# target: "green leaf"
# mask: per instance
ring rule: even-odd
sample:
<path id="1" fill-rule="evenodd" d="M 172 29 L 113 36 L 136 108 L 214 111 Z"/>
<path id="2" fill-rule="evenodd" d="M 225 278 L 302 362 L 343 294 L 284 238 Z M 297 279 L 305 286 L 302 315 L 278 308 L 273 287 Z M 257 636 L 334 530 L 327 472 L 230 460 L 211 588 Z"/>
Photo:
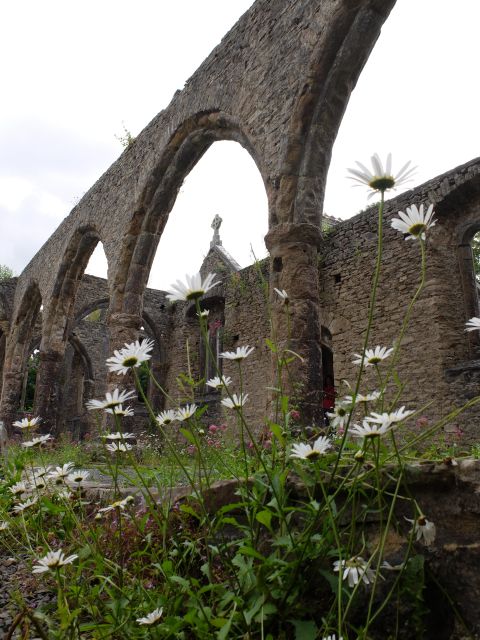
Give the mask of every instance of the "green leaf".
<path id="1" fill-rule="evenodd" d="M 187 441 L 196 446 L 196 440 L 191 431 L 187 429 L 181 427 L 180 431 Z"/>
<path id="2" fill-rule="evenodd" d="M 273 423 L 270 423 L 269 426 L 270 430 L 278 441 L 283 447 L 285 444 L 285 440 L 283 434 L 283 430 L 281 426 L 277 424 Z"/>
<path id="3" fill-rule="evenodd" d="M 182 512 L 186 513 L 194 517 L 199 520 L 201 519 L 200 516 L 196 510 L 189 505 L 187 504 L 181 504 L 179 508 Z"/>
<path id="4" fill-rule="evenodd" d="M 314 621 L 291 620 L 291 621 L 295 628 L 295 640 L 316 640 L 318 632 L 318 629 Z"/>
<path id="5" fill-rule="evenodd" d="M 238 553 L 242 554 L 242 555 L 255 558 L 260 560 L 265 561 L 265 557 L 251 547 L 247 546 L 243 546 L 239 548 Z"/>
<path id="6" fill-rule="evenodd" d="M 266 344 L 272 353 L 277 353 L 277 348 L 276 346 L 271 340 L 267 339 L 265 340 Z"/>
<path id="7" fill-rule="evenodd" d="M 271 525 L 272 515 L 271 511 L 268 510 L 264 510 L 259 512 L 256 514 L 256 519 L 268 529 L 271 531 Z"/>

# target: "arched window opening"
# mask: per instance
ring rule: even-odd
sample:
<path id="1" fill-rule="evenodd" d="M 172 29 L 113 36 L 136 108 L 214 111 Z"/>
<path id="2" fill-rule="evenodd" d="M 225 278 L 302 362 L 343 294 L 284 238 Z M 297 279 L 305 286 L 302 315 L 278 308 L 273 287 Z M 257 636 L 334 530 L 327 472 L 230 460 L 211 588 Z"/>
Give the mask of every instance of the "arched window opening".
<path id="1" fill-rule="evenodd" d="M 151 268 L 148 287 L 166 290 L 177 279 L 183 279 L 184 275 L 198 272 L 216 236 L 220 245 L 241 267 L 254 263 L 254 253 L 257 259 L 265 257 L 266 251 L 263 239 L 268 229 L 268 204 L 263 180 L 253 159 L 237 142 L 221 141 L 213 144 L 189 173 L 178 195 L 161 239 Z M 217 214 L 222 219 L 221 228 L 216 232 L 211 224 Z"/>
<path id="2" fill-rule="evenodd" d="M 29 355 L 27 361 L 26 372 L 24 377 L 24 381 L 20 406 L 21 410 L 28 413 L 34 411 L 35 397 L 37 374 L 40 361 L 40 352 L 38 348 L 35 348 Z"/>
<path id="3" fill-rule="evenodd" d="M 92 275 L 106 280 L 108 273 L 108 263 L 106 255 L 104 249 L 103 244 L 100 240 L 91 254 L 85 269 L 84 273 L 88 275 Z"/>

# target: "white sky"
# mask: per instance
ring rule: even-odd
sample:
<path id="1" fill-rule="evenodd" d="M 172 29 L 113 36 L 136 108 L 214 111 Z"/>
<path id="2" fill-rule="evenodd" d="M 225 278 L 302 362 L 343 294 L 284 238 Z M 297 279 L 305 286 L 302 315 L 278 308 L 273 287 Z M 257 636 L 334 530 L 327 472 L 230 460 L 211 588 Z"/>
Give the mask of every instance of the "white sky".
<path id="1" fill-rule="evenodd" d="M 115 135 L 122 135 L 122 121 L 135 136 L 172 97 L 244 11 L 252 4 L 251 0 L 87 0 L 18 0 L 0 3 L 2 95 L 0 103 L 0 262 L 20 272 L 82 195 L 123 150 Z M 352 189 L 345 172 L 357 158 L 366 163 L 373 152 L 394 152 L 394 169 L 410 158 L 419 168 L 412 187 L 479 155 L 480 73 L 480 0 L 398 0 L 353 94 L 335 146 L 327 190 L 325 212 L 345 219 L 366 206 L 366 193 L 361 189 Z M 267 229 L 266 199 L 261 179 L 251 158 L 238 144 L 216 142 L 186 179 L 162 238 L 151 275 L 150 285 L 164 288 L 175 279 L 198 269 L 212 234 L 210 224 L 216 212 L 224 218 L 221 234 L 225 248 L 244 266 L 250 262 L 250 243 L 259 257 L 265 254 L 263 237 Z M 98 276 L 107 273 L 99 249 L 87 269 Z"/>

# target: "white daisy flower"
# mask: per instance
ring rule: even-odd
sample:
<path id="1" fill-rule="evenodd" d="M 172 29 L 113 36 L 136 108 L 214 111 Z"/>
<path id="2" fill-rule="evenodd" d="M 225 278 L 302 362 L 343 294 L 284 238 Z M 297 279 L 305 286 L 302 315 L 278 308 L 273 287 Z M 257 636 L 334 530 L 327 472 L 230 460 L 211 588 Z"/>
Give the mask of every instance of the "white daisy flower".
<path id="1" fill-rule="evenodd" d="M 403 421 L 415 412 L 412 410 L 405 410 L 404 405 L 402 407 L 393 412 L 387 413 L 385 412 L 380 414 L 374 412 L 369 416 L 365 418 L 366 421 L 372 423 L 377 423 L 383 426 L 387 429 L 393 424 Z"/>
<path id="2" fill-rule="evenodd" d="M 415 205 L 406 208 L 406 213 L 399 211 L 398 214 L 400 218 L 393 219 L 391 223 L 391 227 L 406 235 L 405 240 L 421 238 L 420 239 L 425 240 L 427 230 L 435 225 L 433 218 L 433 204 L 430 204 L 426 212 L 424 214 L 424 206 L 422 203 L 419 208 Z"/>
<path id="3" fill-rule="evenodd" d="M 157 415 L 156 419 L 159 426 L 167 425 L 176 420 L 177 418 L 177 412 L 174 410 L 170 409 L 162 412 Z"/>
<path id="4" fill-rule="evenodd" d="M 288 293 L 284 289 L 280 290 L 276 288 L 274 288 L 274 290 L 285 305 L 288 305 L 290 300 L 289 299 Z"/>
<path id="5" fill-rule="evenodd" d="M 49 571 L 54 571 L 60 567 L 70 564 L 79 557 L 75 554 L 66 557 L 62 550 L 48 552 L 45 556 L 37 561 L 38 564 L 33 567 L 32 573 L 37 574 L 43 573 Z"/>
<path id="6" fill-rule="evenodd" d="M 24 418 L 21 420 L 13 422 L 13 426 L 20 429 L 34 429 L 38 427 L 41 421 L 41 417 L 37 417 L 33 418 Z"/>
<path id="7" fill-rule="evenodd" d="M 131 450 L 133 446 L 125 442 L 111 442 L 113 443 L 106 444 L 105 447 L 107 450 L 113 453 L 118 452 L 126 452 Z"/>
<path id="8" fill-rule="evenodd" d="M 334 634 L 330 634 L 332 635 L 324 636 L 323 640 L 336 640 L 336 635 Z M 341 636 L 340 635 L 339 640 L 343 640 L 343 637 Z"/>
<path id="9" fill-rule="evenodd" d="M 480 318 L 476 317 L 473 317 L 466 323 L 466 327 L 465 331 L 469 331 L 480 330 Z"/>
<path id="10" fill-rule="evenodd" d="M 232 398 L 226 398 L 221 401 L 221 404 L 226 407 L 232 409 L 241 409 L 245 404 L 247 400 L 249 394 L 232 394 Z"/>
<path id="11" fill-rule="evenodd" d="M 114 351 L 114 355 L 106 360 L 106 363 L 109 371 L 124 375 L 132 368 L 138 367 L 144 362 L 148 360 L 152 357 L 148 352 L 152 350 L 154 345 L 153 341 L 149 339 L 145 339 L 141 342 L 138 340 L 129 344 L 126 343 L 122 349 Z"/>
<path id="12" fill-rule="evenodd" d="M 237 347 L 236 351 L 232 352 L 222 352 L 220 355 L 222 358 L 235 361 L 239 361 L 244 359 L 254 351 L 254 347 L 245 346 Z"/>
<path id="13" fill-rule="evenodd" d="M 49 473 L 48 479 L 53 481 L 55 484 L 59 484 L 63 482 L 73 470 L 75 465 L 72 461 L 61 466 L 57 466 L 54 470 Z"/>
<path id="14" fill-rule="evenodd" d="M 341 402 L 336 404 L 333 412 L 327 412 L 327 416 L 333 429 L 341 429 L 345 427 L 352 407 L 343 402 Z"/>
<path id="15" fill-rule="evenodd" d="M 436 534 L 436 528 L 434 523 L 426 518 L 424 515 L 420 515 L 416 520 L 405 518 L 408 522 L 412 523 L 412 528 L 410 532 L 415 536 L 416 541 L 422 541 L 427 546 L 431 546 L 435 540 Z"/>
<path id="16" fill-rule="evenodd" d="M 9 529 L 10 525 L 9 522 L 4 521 L 0 521 L 0 532 L 5 531 L 8 529 Z"/>
<path id="17" fill-rule="evenodd" d="M 364 185 L 370 188 L 373 192 L 377 191 L 384 192 L 405 183 L 410 180 L 416 167 L 409 168 L 412 161 L 407 162 L 395 176 L 392 172 L 392 155 L 388 153 L 385 169 L 377 153 L 371 157 L 373 171 L 370 170 L 357 160 L 356 163 L 359 169 L 351 168 L 347 171 L 353 175 L 348 177 L 356 182 L 360 185 Z"/>
<path id="18" fill-rule="evenodd" d="M 22 443 L 22 446 L 26 448 L 30 448 L 43 445 L 53 438 L 50 433 L 45 435 L 39 436 L 34 438 L 30 441 L 26 441 Z"/>
<path id="19" fill-rule="evenodd" d="M 209 309 L 203 309 L 205 310 L 201 310 L 199 314 L 197 312 L 197 316 L 201 318 L 207 318 L 209 315 Z"/>
<path id="20" fill-rule="evenodd" d="M 112 441 L 123 440 L 136 439 L 136 438 L 135 434 L 127 432 L 123 433 L 118 431 L 119 432 L 109 433 L 102 436 L 102 437 L 107 440 Z"/>
<path id="21" fill-rule="evenodd" d="M 393 351 L 393 348 L 389 348 L 377 346 L 373 349 L 366 349 L 365 354 L 364 363 L 364 367 L 376 365 L 390 356 Z M 357 364 L 361 365 L 362 359 L 362 355 L 354 353 L 355 359 L 352 364 Z"/>
<path id="22" fill-rule="evenodd" d="M 116 389 L 112 392 L 114 393 L 107 392 L 104 400 L 98 400 L 94 399 L 90 400 L 86 403 L 87 410 L 104 410 L 112 408 L 122 404 L 136 395 L 136 391 L 128 391 Z"/>
<path id="23" fill-rule="evenodd" d="M 134 498 L 131 494 L 122 500 L 118 500 L 111 504 L 106 507 L 99 509 L 98 513 L 107 513 L 116 509 L 124 510 L 128 505 L 134 502 Z"/>
<path id="24" fill-rule="evenodd" d="M 180 421 L 184 421 L 194 416 L 195 413 L 198 408 L 197 404 L 191 404 L 184 407 L 179 408 L 176 413 L 176 420 Z"/>
<path id="25" fill-rule="evenodd" d="M 159 621 L 162 616 L 164 608 L 160 607 L 151 612 L 144 617 L 139 618 L 136 620 L 138 624 L 143 625 L 154 625 Z"/>
<path id="26" fill-rule="evenodd" d="M 58 491 L 54 494 L 56 497 L 66 501 L 70 500 L 73 496 L 74 494 L 70 491 L 68 489 L 62 488 L 62 489 Z"/>
<path id="27" fill-rule="evenodd" d="M 299 443 L 293 445 L 290 455 L 291 458 L 295 458 L 307 460 L 307 459 L 312 460 L 324 455 L 332 445 L 330 439 L 324 436 L 319 436 L 312 445 L 309 444 Z"/>
<path id="28" fill-rule="evenodd" d="M 67 481 L 75 486 L 79 486 L 85 482 L 90 476 L 90 472 L 86 470 L 75 470 L 67 476 Z"/>
<path id="29" fill-rule="evenodd" d="M 178 280 L 172 285 L 166 297 L 172 302 L 177 301 L 183 301 L 196 300 L 213 288 L 219 284 L 219 282 L 214 282 L 216 274 L 210 272 L 203 281 L 201 274 L 198 273 L 192 276 L 186 275 L 186 284 Z"/>
<path id="30" fill-rule="evenodd" d="M 366 561 L 361 556 L 354 556 L 348 560 L 336 561 L 334 563 L 334 571 L 336 572 L 343 571 L 342 579 L 348 581 L 348 586 L 352 588 L 359 583 L 360 579 L 367 585 L 372 583 L 375 578 L 375 573 L 368 565 Z"/>
<path id="31" fill-rule="evenodd" d="M 33 496 L 35 497 L 29 498 L 23 502 L 19 503 L 13 507 L 13 511 L 18 514 L 22 512 L 36 504 L 38 500 L 38 496 Z"/>
<path id="32" fill-rule="evenodd" d="M 9 490 L 12 495 L 16 497 L 20 496 L 25 493 L 27 493 L 30 489 L 30 488 L 25 482 L 21 481 L 20 481 L 9 487 Z"/>
<path id="33" fill-rule="evenodd" d="M 373 391 L 373 392 L 365 394 L 358 393 L 355 397 L 355 403 L 352 395 L 345 396 L 344 401 L 349 404 L 353 405 L 353 404 L 373 402 L 379 399 L 380 395 L 381 395 L 379 391 Z"/>
<path id="34" fill-rule="evenodd" d="M 349 433 L 354 437 L 371 438 L 380 437 L 384 435 L 388 432 L 389 428 L 383 424 L 379 424 L 375 423 L 371 424 L 364 419 L 362 426 L 355 424 L 350 428 Z"/>
<path id="35" fill-rule="evenodd" d="M 130 407 L 123 408 L 123 404 L 122 406 L 121 404 L 114 407 L 105 409 L 105 412 L 114 415 L 126 417 L 130 417 L 134 415 L 134 410 Z"/>
<path id="36" fill-rule="evenodd" d="M 232 381 L 230 377 L 228 376 L 223 376 L 221 377 L 217 376 L 213 378 L 208 380 L 207 379 L 206 385 L 218 390 L 224 387 L 228 387 L 231 383 Z"/>

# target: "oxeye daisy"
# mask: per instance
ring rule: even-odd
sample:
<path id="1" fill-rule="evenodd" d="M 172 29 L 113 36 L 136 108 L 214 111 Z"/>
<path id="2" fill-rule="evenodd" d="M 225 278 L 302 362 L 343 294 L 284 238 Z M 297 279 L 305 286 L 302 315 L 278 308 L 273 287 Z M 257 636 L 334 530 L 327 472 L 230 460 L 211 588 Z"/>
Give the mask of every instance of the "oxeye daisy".
<path id="1" fill-rule="evenodd" d="M 161 426 L 170 424 L 172 422 L 177 419 L 177 413 L 175 410 L 169 409 L 171 410 L 167 410 L 160 413 L 156 416 L 157 423 Z"/>
<path id="2" fill-rule="evenodd" d="M 241 409 L 245 404 L 248 398 L 248 394 L 232 394 L 231 398 L 226 398 L 221 401 L 222 405 L 232 409 Z"/>
<path id="3" fill-rule="evenodd" d="M 136 619 L 136 622 L 141 625 L 148 625 L 150 626 L 155 624 L 159 621 L 162 616 L 164 608 L 160 607 L 143 617 Z"/>
<path id="4" fill-rule="evenodd" d="M 98 400 L 94 399 L 90 400 L 86 403 L 87 410 L 106 410 L 123 404 L 125 401 L 130 399 L 136 395 L 136 391 L 128 391 L 116 389 L 112 393 L 108 392 L 106 393 L 105 400 Z"/>
<path id="5" fill-rule="evenodd" d="M 326 414 L 330 421 L 332 428 L 337 429 L 343 429 L 347 423 L 348 419 L 351 409 L 351 405 L 341 402 L 336 404 L 333 411 Z"/>
<path id="6" fill-rule="evenodd" d="M 427 546 L 431 546 L 435 540 L 436 534 L 436 528 L 434 523 L 426 518 L 424 515 L 421 515 L 415 520 L 404 518 L 413 525 L 411 531 L 415 537 L 417 541 L 422 541 Z"/>
<path id="7" fill-rule="evenodd" d="M 19 503 L 13 507 L 13 511 L 18 514 L 33 506 L 37 503 L 39 497 L 35 496 L 31 498 L 29 498 L 23 502 Z"/>
<path id="8" fill-rule="evenodd" d="M 75 486 L 80 486 L 90 477 L 90 472 L 85 470 L 75 470 L 67 476 L 67 481 Z"/>
<path id="9" fill-rule="evenodd" d="M 435 225 L 433 218 L 433 204 L 430 204 L 426 212 L 424 214 L 424 206 L 422 203 L 419 208 L 415 205 L 406 208 L 406 213 L 398 211 L 399 218 L 392 219 L 391 226 L 395 229 L 406 235 L 405 240 L 414 239 L 420 239 L 425 240 L 425 235 L 427 230 Z"/>
<path id="10" fill-rule="evenodd" d="M 278 288 L 274 288 L 274 290 L 285 305 L 288 305 L 290 301 L 289 298 L 288 294 L 285 289 L 279 290 Z"/>
<path id="11" fill-rule="evenodd" d="M 26 448 L 30 448 L 40 446 L 47 443 L 49 440 L 53 439 L 53 438 L 50 433 L 45 435 L 39 436 L 34 438 L 30 441 L 22 442 L 22 446 Z"/>
<path id="12" fill-rule="evenodd" d="M 220 353 L 220 357 L 225 359 L 235 361 L 240 361 L 244 359 L 254 351 L 254 347 L 245 346 L 237 347 L 236 351 L 230 352 L 229 351 Z"/>
<path id="13" fill-rule="evenodd" d="M 378 346 L 373 349 L 366 349 L 365 353 L 364 362 L 364 367 L 376 365 L 390 356 L 393 351 L 393 348 L 389 348 Z M 354 357 L 353 364 L 357 364 L 361 365 L 362 361 L 362 355 L 354 353 Z"/>
<path id="14" fill-rule="evenodd" d="M 79 557 L 75 554 L 66 557 L 61 550 L 47 552 L 45 556 L 37 561 L 38 564 L 33 567 L 32 573 L 38 574 L 50 571 L 54 571 L 63 566 L 70 564 Z"/>
<path id="15" fill-rule="evenodd" d="M 343 571 L 342 579 L 348 581 L 348 586 L 352 588 L 359 583 L 360 579 L 367 585 L 372 583 L 375 579 L 375 572 L 369 568 L 368 563 L 360 556 L 354 556 L 348 560 L 336 561 L 334 563 L 334 571 L 336 572 Z"/>
<path id="16" fill-rule="evenodd" d="M 166 297 L 172 302 L 177 301 L 186 301 L 199 299 L 201 297 L 210 290 L 219 284 L 219 282 L 214 282 L 216 274 L 210 272 L 203 281 L 201 274 L 198 273 L 192 276 L 187 275 L 185 276 L 186 284 L 178 280 L 172 285 Z"/>
<path id="17" fill-rule="evenodd" d="M 380 395 L 381 395 L 379 391 L 374 391 L 370 393 L 364 394 L 358 393 L 355 397 L 355 403 L 354 401 L 354 397 L 350 395 L 345 396 L 344 401 L 349 404 L 353 405 L 353 404 L 373 402 L 379 399 Z"/>
<path id="18" fill-rule="evenodd" d="M 399 186 L 410 180 L 416 167 L 409 168 L 411 163 L 410 161 L 405 164 L 395 176 L 392 171 L 392 158 L 390 152 L 387 157 L 385 169 L 377 153 L 371 157 L 372 171 L 356 160 L 356 163 L 359 169 L 351 168 L 347 170 L 353 175 L 348 177 L 356 182 L 360 185 L 364 185 L 370 188 L 374 192 L 378 191 L 383 193 L 388 190 L 392 189 L 396 186 Z"/>
<path id="19" fill-rule="evenodd" d="M 364 420 L 361 426 L 357 424 L 355 424 L 350 428 L 349 432 L 353 437 L 374 438 L 383 436 L 387 432 L 389 428 L 383 424 L 379 424 L 375 423 L 371 424 L 365 420 Z"/>
<path id="20" fill-rule="evenodd" d="M 114 355 L 106 360 L 106 363 L 109 371 L 124 375 L 129 371 L 129 369 L 138 367 L 144 362 L 148 360 L 153 356 L 149 353 L 153 348 L 154 344 L 152 340 L 149 339 L 145 339 L 141 342 L 138 340 L 129 344 L 126 344 L 122 349 L 114 351 Z"/>
<path id="21" fill-rule="evenodd" d="M 198 408 L 197 404 L 191 404 L 184 407 L 179 408 L 176 413 L 176 420 L 180 421 L 184 421 L 194 416 L 195 413 Z"/>
<path id="22" fill-rule="evenodd" d="M 293 445 L 290 455 L 291 458 L 295 458 L 307 460 L 312 460 L 324 455 L 331 446 L 331 442 L 326 436 L 321 436 L 313 442 L 313 446 L 309 444 L 299 443 Z"/>
<path id="23" fill-rule="evenodd" d="M 120 432 L 116 432 L 112 433 L 109 433 L 101 436 L 107 440 L 112 441 L 127 440 L 136 438 L 135 434 L 127 432 L 124 433 Z"/>
<path id="24" fill-rule="evenodd" d="M 471 319 L 467 321 L 465 331 L 469 331 L 480 330 L 480 318 L 476 317 L 472 317 Z"/>
<path id="25" fill-rule="evenodd" d="M 13 496 L 17 497 L 21 496 L 23 494 L 28 492 L 30 488 L 25 482 L 21 481 L 22 482 L 18 482 L 8 488 L 10 492 Z"/>
<path id="26" fill-rule="evenodd" d="M 230 377 L 226 376 L 227 377 L 223 376 L 221 377 L 217 376 L 213 378 L 208 380 L 207 379 L 206 385 L 218 390 L 219 390 L 230 385 L 232 381 Z"/>
<path id="27" fill-rule="evenodd" d="M 380 414 L 374 412 L 369 416 L 366 417 L 365 420 L 370 423 L 376 423 L 383 426 L 387 429 L 391 425 L 395 423 L 401 422 L 407 418 L 415 412 L 412 410 L 406 410 L 404 406 L 392 412 L 388 413 L 385 412 Z"/>
<path id="28" fill-rule="evenodd" d="M 122 500 L 116 501 L 106 507 L 99 509 L 98 513 L 107 513 L 116 509 L 123 510 L 130 504 L 134 502 L 134 498 L 131 494 Z"/>
<path id="29" fill-rule="evenodd" d="M 117 405 L 114 407 L 105 409 L 105 412 L 113 415 L 125 417 L 130 417 L 134 415 L 134 411 L 131 407 L 127 407 L 123 408 L 123 405 L 119 404 L 121 405 Z"/>
<path id="30" fill-rule="evenodd" d="M 36 417 L 34 418 L 24 418 L 21 420 L 13 422 L 13 426 L 20 429 L 24 429 L 28 430 L 30 429 L 34 429 L 38 427 L 41 421 L 41 417 Z"/>
<path id="31" fill-rule="evenodd" d="M 48 479 L 53 481 L 56 484 L 61 484 L 68 476 L 72 471 L 74 467 L 74 463 L 72 461 L 61 466 L 62 467 L 58 466 L 48 474 Z"/>
<path id="32" fill-rule="evenodd" d="M 131 450 L 133 447 L 129 444 L 125 442 L 117 442 L 115 441 L 105 445 L 105 448 L 109 451 L 113 453 L 117 452 L 121 452 L 124 453 Z"/>

